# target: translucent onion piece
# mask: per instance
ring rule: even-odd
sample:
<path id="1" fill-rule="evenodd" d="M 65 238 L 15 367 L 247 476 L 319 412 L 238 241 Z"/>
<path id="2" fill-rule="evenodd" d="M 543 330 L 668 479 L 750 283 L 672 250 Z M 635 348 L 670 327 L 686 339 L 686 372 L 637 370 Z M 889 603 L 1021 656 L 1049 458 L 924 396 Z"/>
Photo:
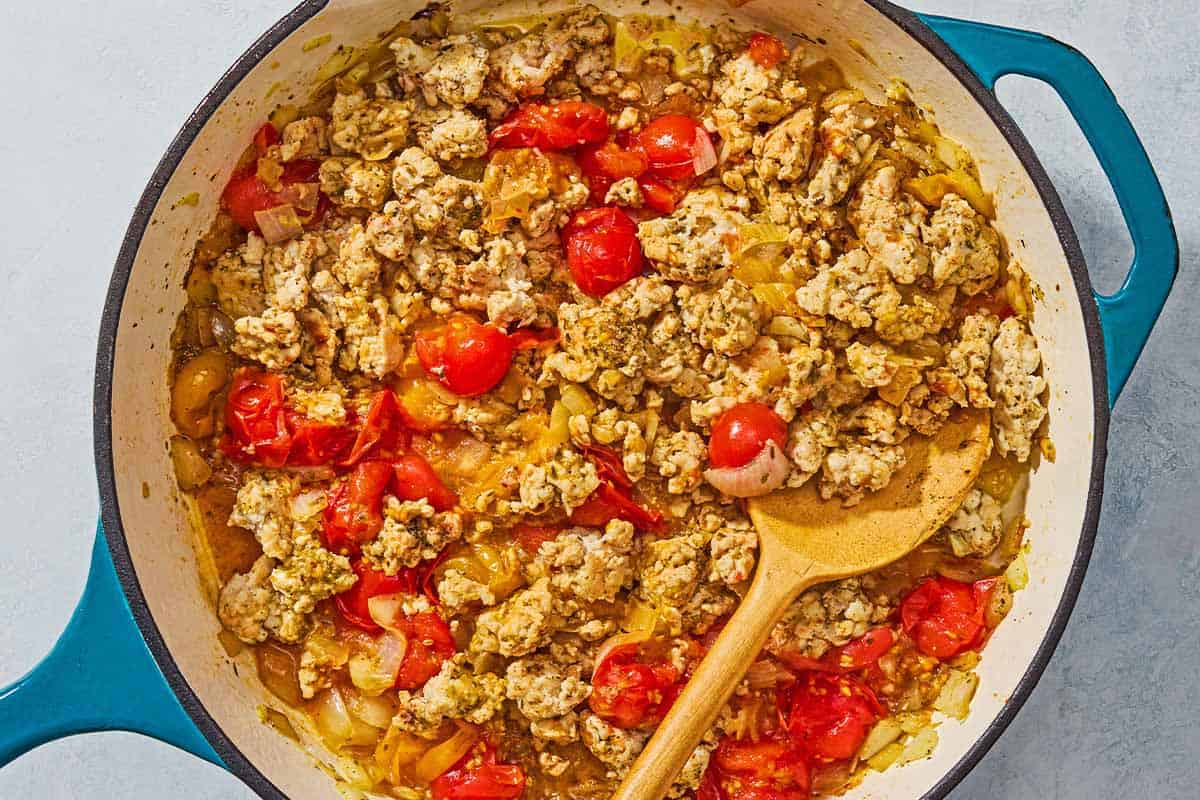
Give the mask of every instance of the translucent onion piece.
<path id="1" fill-rule="evenodd" d="M 363 692 L 371 696 L 376 696 L 393 687 L 407 649 L 407 637 L 388 631 L 373 641 L 374 652 L 361 652 L 354 655 L 349 662 L 349 671 L 352 683 Z"/>
<path id="2" fill-rule="evenodd" d="M 477 729 L 464 723 L 460 723 L 460 729 L 449 739 L 426 752 L 414 765 L 413 772 L 421 781 L 430 782 L 444 773 L 467 754 L 478 740 L 479 736 Z"/>
<path id="3" fill-rule="evenodd" d="M 405 595 L 397 594 L 379 595 L 369 598 L 368 603 L 369 612 L 374 622 L 387 630 L 395 632 L 403 636 L 403 632 L 396 627 L 396 621 L 404 616 L 402 608 Z"/>
<path id="4" fill-rule="evenodd" d="M 170 453 L 179 487 L 185 491 L 195 489 L 207 483 L 212 474 L 212 470 L 204 458 L 196 444 L 190 440 L 176 435 L 170 439 Z"/>
<path id="5" fill-rule="evenodd" d="M 311 214 L 317 207 L 319 203 L 319 183 L 294 183 L 283 186 L 276 195 L 281 199 L 306 215 Z"/>
<path id="6" fill-rule="evenodd" d="M 264 238 L 269 243 L 273 244 L 289 240 L 303 233 L 303 225 L 293 206 L 289 204 L 285 204 L 262 211 L 255 211 L 254 217 Z"/>
<path id="7" fill-rule="evenodd" d="M 693 157 L 693 167 L 697 177 L 705 174 L 717 165 L 718 158 L 710 137 L 703 129 L 697 128 L 692 149 Z"/>
<path id="8" fill-rule="evenodd" d="M 975 673 L 956 670 L 950 670 L 947 679 L 933 704 L 933 708 L 955 719 L 962 720 L 967 717 L 970 704 L 979 683 L 979 678 Z"/>
<path id="9" fill-rule="evenodd" d="M 750 462 L 740 467 L 726 468 L 713 468 L 705 471 L 704 476 L 708 483 L 724 494 L 733 497 L 754 497 L 766 494 L 778 488 L 783 484 L 791 470 L 791 463 L 774 442 L 768 442 L 761 452 Z"/>
<path id="10" fill-rule="evenodd" d="M 310 489 L 293 496 L 289 503 L 289 510 L 293 518 L 301 520 L 309 519 L 322 511 L 326 505 L 326 492 L 321 489 Z"/>
<path id="11" fill-rule="evenodd" d="M 353 721 L 340 693 L 335 687 L 321 694 L 314 703 L 312 714 L 318 731 L 329 747 L 335 750 L 343 745 L 352 735 L 354 730 Z"/>
<path id="12" fill-rule="evenodd" d="M 395 709 L 392 703 L 381 697 L 366 696 L 356 692 L 348 691 L 344 694 L 345 702 L 352 715 L 357 719 L 376 729 L 387 729 L 395 713 Z"/>
<path id="13" fill-rule="evenodd" d="M 746 678 L 751 689 L 755 690 L 768 689 L 794 681 L 795 677 L 791 672 L 776 662 L 768 659 L 754 662 L 747 671 Z"/>

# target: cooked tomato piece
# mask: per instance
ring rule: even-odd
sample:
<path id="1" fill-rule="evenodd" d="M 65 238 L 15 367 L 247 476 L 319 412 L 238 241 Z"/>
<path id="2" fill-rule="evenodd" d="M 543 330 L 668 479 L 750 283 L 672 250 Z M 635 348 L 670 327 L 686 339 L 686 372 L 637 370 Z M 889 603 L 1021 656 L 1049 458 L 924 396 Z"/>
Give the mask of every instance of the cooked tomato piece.
<path id="1" fill-rule="evenodd" d="M 292 435 L 287 424 L 282 377 L 278 375 L 250 368 L 242 368 L 236 372 L 231 383 L 224 411 L 226 430 L 221 443 L 221 449 L 236 460 L 249 461 L 270 468 L 278 468 L 286 463 L 292 444 Z"/>
<path id="2" fill-rule="evenodd" d="M 509 369 L 514 355 L 514 344 L 506 333 L 493 325 L 481 323 L 468 313 L 457 313 L 450 317 L 444 325 L 419 331 L 415 338 L 415 347 L 418 359 L 425 371 L 453 393 L 462 396 L 477 396 L 490 390 L 502 381 Z"/>
<path id="3" fill-rule="evenodd" d="M 716 164 L 716 157 L 709 132 L 693 118 L 677 114 L 669 114 L 654 119 L 633 138 L 634 147 L 645 154 L 649 171 L 659 178 L 671 180 L 687 180 L 705 172 Z"/>
<path id="4" fill-rule="evenodd" d="M 404 575 L 389 576 L 382 572 L 374 569 L 361 559 L 357 559 L 350 563 L 359 580 L 349 589 L 335 596 L 335 605 L 342 617 L 350 624 L 373 633 L 383 630 L 371 618 L 369 610 L 369 600 L 374 596 L 396 594 L 409 591 L 409 582 Z"/>
<path id="5" fill-rule="evenodd" d="M 335 463 L 355 443 L 356 435 L 353 429 L 346 425 L 316 422 L 288 408 L 285 414 L 288 427 L 292 435 L 292 442 L 287 458 L 287 464 L 298 466 L 317 466 Z"/>
<path id="6" fill-rule="evenodd" d="M 259 156 L 263 156 L 270 147 L 280 142 L 280 135 L 278 131 L 271 122 L 266 122 L 256 132 L 253 138 L 253 144 L 256 152 Z"/>
<path id="7" fill-rule="evenodd" d="M 889 628 L 881 627 L 870 630 L 862 636 L 838 648 L 833 649 L 827 653 L 823 660 L 836 670 L 853 671 L 871 666 L 895 644 L 895 633 Z"/>
<path id="8" fill-rule="evenodd" d="M 427 499 L 436 511 L 447 511 L 458 505 L 458 496 L 449 489 L 423 457 L 415 453 L 409 453 L 395 459 L 393 463 L 394 477 L 394 489 L 396 496 L 402 500 L 412 500 Z"/>
<path id="9" fill-rule="evenodd" d="M 658 722 L 663 718 L 681 690 L 681 674 L 666 658 L 645 658 L 642 647 L 632 643 L 614 647 L 596 668 L 592 680 L 593 690 L 588 702 L 593 712 L 616 727 L 628 729 Z"/>
<path id="10" fill-rule="evenodd" d="M 602 205 L 608 190 L 615 181 L 630 177 L 637 178 L 647 171 L 648 165 L 645 155 L 639 151 L 625 148 L 614 142 L 607 142 L 601 145 L 581 148 L 576 157 L 576 161 L 587 180 L 592 202 L 598 205 Z"/>
<path id="11" fill-rule="evenodd" d="M 605 480 L 626 489 L 631 489 L 634 483 L 625 471 L 621 456 L 612 448 L 596 444 L 580 445 L 581 452 L 593 463 L 601 480 Z"/>
<path id="12" fill-rule="evenodd" d="M 259 232 L 259 226 L 253 214 L 285 204 L 289 201 L 279 192 L 270 190 L 258 176 L 256 164 L 252 164 L 234 173 L 222 193 L 221 206 L 239 226 L 248 231 Z M 317 179 L 320 162 L 313 160 L 298 160 L 284 165 L 280 181 L 283 187 L 301 183 L 315 183 Z M 323 207 L 319 202 L 317 210 L 304 221 L 308 225 L 316 224 L 323 213 Z"/>
<path id="13" fill-rule="evenodd" d="M 549 326 L 544 328 L 519 328 L 508 334 L 510 341 L 516 350 L 528 350 L 544 348 L 552 348 L 561 339 L 561 330 L 556 326 Z"/>
<path id="14" fill-rule="evenodd" d="M 637 226 L 624 210 L 612 206 L 577 211 L 561 233 L 568 266 L 576 284 L 583 293 L 600 298 L 643 272 L 643 253 L 637 235 Z"/>
<path id="15" fill-rule="evenodd" d="M 901 602 L 900 615 L 903 629 L 912 638 L 921 653 L 941 659 L 949 659 L 977 645 L 985 630 L 984 613 L 986 602 L 980 603 L 971 585 L 944 577 L 935 577 L 923 581 Z"/>
<path id="16" fill-rule="evenodd" d="M 527 782 L 523 769 L 517 765 L 496 763 L 494 751 L 489 748 L 485 754 L 482 763 L 470 768 L 466 767 L 470 754 L 449 770 L 434 780 L 431 786 L 433 800 L 514 800 L 522 795 Z"/>
<path id="17" fill-rule="evenodd" d="M 407 617 L 396 626 L 406 634 L 407 646 L 397 677 L 395 687 L 399 689 L 415 689 L 421 687 L 440 670 L 442 663 L 452 657 L 457 650 L 448 624 L 436 612 L 422 612 Z"/>
<path id="18" fill-rule="evenodd" d="M 831 761 L 851 758 L 857 753 L 872 726 L 885 715 L 885 711 L 870 688 L 854 677 L 826 672 L 803 672 L 781 698 L 781 704 L 786 706 L 789 733 L 794 743 L 815 758 Z"/>
<path id="19" fill-rule="evenodd" d="M 787 736 L 785 732 L 777 732 L 755 740 L 726 737 L 722 739 L 715 751 L 710 769 L 721 786 L 723 795 L 731 800 L 807 800 L 811 783 L 811 772 L 808 758 Z"/>
<path id="20" fill-rule="evenodd" d="M 704 774 L 696 793 L 695 800 L 725 800 L 724 794 L 721 789 L 715 768 L 709 768 Z"/>
<path id="21" fill-rule="evenodd" d="M 602 142 L 607 138 L 609 129 L 607 114 L 600 106 L 580 101 L 563 101 L 552 104 L 528 103 L 517 108 L 488 135 L 491 148 L 502 149 L 533 147 L 555 151 Z"/>
<path id="22" fill-rule="evenodd" d="M 687 191 L 686 186 L 677 186 L 650 175 L 643 175 L 638 181 L 646 207 L 661 214 L 669 214 L 673 212 Z"/>
<path id="23" fill-rule="evenodd" d="M 357 553 L 358 546 L 374 537 L 383 526 L 382 507 L 383 495 L 392 479 L 393 471 L 391 463 L 384 461 L 368 461 L 358 464 L 345 481 L 332 490 L 324 514 L 323 534 L 326 547 L 334 552 L 345 553 Z"/>
<path id="24" fill-rule="evenodd" d="M 391 455 L 408 447 L 409 439 L 400 405 L 392 389 L 383 389 L 374 395 L 368 408 L 365 420 L 356 437 L 351 451 L 341 463 L 340 466 L 353 466 L 369 455 L 375 457 Z"/>
<path id="25" fill-rule="evenodd" d="M 511 532 L 512 538 L 530 555 L 535 555 L 545 542 L 554 540 L 566 528 L 561 525 L 534 525 L 522 523 L 514 527 Z"/>
<path id="26" fill-rule="evenodd" d="M 612 519 L 621 519 L 629 522 L 641 530 L 661 530 L 663 519 L 661 512 L 641 506 L 624 490 L 604 481 L 586 501 L 572 512 L 570 519 L 574 524 L 590 527 L 603 527 Z"/>
<path id="27" fill-rule="evenodd" d="M 750 38 L 748 45 L 748 52 L 752 59 L 761 66 L 767 69 L 777 66 L 788 58 L 788 50 L 782 41 L 776 37 L 756 31 Z"/>
<path id="28" fill-rule="evenodd" d="M 748 402 L 734 406 L 722 414 L 713 425 L 709 443 L 709 457 L 711 465 L 717 468 L 740 467 L 752 461 L 770 441 L 782 450 L 787 441 L 787 424 L 768 405 L 755 402 Z"/>

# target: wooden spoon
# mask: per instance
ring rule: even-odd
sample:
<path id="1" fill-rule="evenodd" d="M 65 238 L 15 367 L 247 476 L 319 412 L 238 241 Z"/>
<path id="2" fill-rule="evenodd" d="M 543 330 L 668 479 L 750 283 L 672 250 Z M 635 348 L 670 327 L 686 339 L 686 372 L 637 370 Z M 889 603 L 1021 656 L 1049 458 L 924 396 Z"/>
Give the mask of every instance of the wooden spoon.
<path id="1" fill-rule="evenodd" d="M 777 621 L 799 594 L 816 584 L 873 571 L 908 554 L 940 528 L 959 507 L 973 485 L 990 450 L 990 417 L 986 410 L 962 410 L 932 438 L 913 436 L 906 444 L 907 461 L 883 490 L 869 494 L 857 505 L 847 509 L 818 497 L 813 480 L 800 489 L 779 491 L 749 501 L 749 514 L 759 534 L 759 559 L 754 579 L 744 599 L 630 770 L 611 800 L 661 800 L 759 653 Z"/>

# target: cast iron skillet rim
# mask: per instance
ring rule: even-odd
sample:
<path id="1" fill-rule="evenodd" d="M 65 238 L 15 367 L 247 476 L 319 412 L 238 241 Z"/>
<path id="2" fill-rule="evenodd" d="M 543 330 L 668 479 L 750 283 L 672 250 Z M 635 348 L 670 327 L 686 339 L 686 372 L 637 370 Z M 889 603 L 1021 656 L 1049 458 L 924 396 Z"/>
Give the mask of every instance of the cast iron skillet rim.
<path id="1" fill-rule="evenodd" d="M 112 449 L 112 376 L 121 310 L 136 254 L 162 192 L 200 130 L 244 77 L 284 40 L 327 5 L 328 0 L 305 0 L 271 27 L 238 58 L 193 111 L 160 160 L 137 205 L 122 242 L 110 284 L 101 320 L 94 388 L 94 424 L 95 460 L 100 492 L 102 522 L 114 566 L 136 622 L 149 649 L 183 708 L 232 773 L 266 800 L 288 800 L 287 796 L 272 783 L 236 746 L 208 712 L 182 674 L 151 615 L 125 540 L 116 488 Z"/>
<path id="2" fill-rule="evenodd" d="M 1101 506 L 1110 412 L 1107 402 L 1107 379 L 1102 330 L 1085 259 L 1068 215 L 1054 186 L 1028 140 L 1004 107 L 950 47 L 912 12 L 885 0 L 864 0 L 868 4 L 887 16 L 920 43 L 946 66 L 984 109 L 1012 147 L 1033 181 L 1055 228 L 1067 259 L 1083 315 L 1091 365 L 1093 398 L 1093 455 L 1087 502 L 1078 545 L 1063 593 L 1043 639 L 1020 680 L 1000 712 L 955 765 L 923 796 L 922 800 L 940 800 L 958 785 L 990 749 L 1017 715 L 1043 674 L 1063 634 L 1079 595 L 1094 546 Z"/>
<path id="3" fill-rule="evenodd" d="M 262 797 L 272 800 L 287 800 L 286 796 L 241 753 L 204 707 L 179 670 L 149 610 L 125 541 L 116 491 L 112 453 L 112 374 L 121 309 L 137 250 L 162 191 L 201 128 L 248 72 L 281 42 L 324 7 L 328 0 L 306 0 L 272 27 L 243 54 L 208 93 L 169 146 L 138 203 L 119 252 L 101 320 L 94 393 L 95 456 L 105 534 L 118 575 L 141 633 L 179 702 L 231 771 Z M 1094 545 L 1103 486 L 1109 416 L 1103 343 L 1098 314 L 1083 254 L 1064 206 L 1034 151 L 1009 114 L 946 43 L 912 13 L 885 0 L 863 0 L 886 16 L 942 62 L 985 110 L 1012 147 L 1037 188 L 1063 247 L 1083 314 L 1093 378 L 1094 445 L 1088 497 L 1079 543 L 1062 597 L 1044 637 L 1008 702 L 962 758 L 924 795 L 923 800 L 938 800 L 946 796 L 974 767 L 1014 719 L 1044 671 L 1062 635 L 1079 594 Z"/>

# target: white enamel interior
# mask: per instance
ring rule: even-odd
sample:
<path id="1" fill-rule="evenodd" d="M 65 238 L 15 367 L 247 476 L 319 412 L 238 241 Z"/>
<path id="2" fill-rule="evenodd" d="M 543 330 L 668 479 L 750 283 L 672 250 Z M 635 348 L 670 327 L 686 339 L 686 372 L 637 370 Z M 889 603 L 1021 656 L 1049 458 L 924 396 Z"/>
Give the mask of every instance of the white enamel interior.
<path id="1" fill-rule="evenodd" d="M 182 283 L 193 245 L 215 214 L 219 191 L 251 133 L 277 103 L 305 95 L 313 72 L 337 43 L 360 44 L 419 9 L 411 0 L 334 0 L 259 62 L 205 125 L 166 184 L 137 254 L 120 318 L 113 384 L 113 451 L 120 511 L 137 575 L 153 615 L 171 653 L 202 704 L 239 749 L 280 789 L 293 798 L 336 798 L 332 782 L 314 767 L 312 758 L 259 721 L 255 708 L 266 701 L 277 707 L 256 681 L 251 663 L 241 659 L 236 670 L 215 639 L 218 628 L 210 596 L 198 577 L 193 537 L 176 490 L 165 444 L 172 431 L 167 411 L 168 336 L 185 299 Z M 966 145 L 980 162 L 985 185 L 998 199 L 998 223 L 1014 254 L 1046 294 L 1034 321 L 1052 390 L 1050 424 L 1058 455 L 1057 464 L 1042 463 L 1032 478 L 1026 513 L 1031 521 L 1030 587 L 1017 594 L 1015 609 L 989 644 L 980 671 L 982 682 L 968 721 L 942 724 L 940 745 L 932 759 L 871 776 L 849 798 L 919 798 L 957 762 L 1002 709 L 1042 640 L 1062 596 L 1084 519 L 1094 442 L 1092 376 L 1083 319 L 1063 250 L 1031 179 L 994 123 L 946 67 L 887 17 L 859 0 L 753 0 L 731 13 L 725 4 L 690 2 L 671 8 L 657 0 L 647 7 L 635 1 L 600 3 L 608 11 L 674 12 L 711 21 L 730 13 L 746 25 L 783 34 L 800 33 L 836 59 L 859 86 L 882 90 L 893 77 L 904 77 L 920 103 L 933 109 L 944 132 Z M 479 5 L 490 19 L 547 10 L 559 4 L 509 3 L 501 7 L 475 0 L 455 5 L 459 23 Z M 304 53 L 301 44 L 329 32 L 334 43 Z M 171 208 L 176 199 L 198 191 L 199 205 Z"/>

